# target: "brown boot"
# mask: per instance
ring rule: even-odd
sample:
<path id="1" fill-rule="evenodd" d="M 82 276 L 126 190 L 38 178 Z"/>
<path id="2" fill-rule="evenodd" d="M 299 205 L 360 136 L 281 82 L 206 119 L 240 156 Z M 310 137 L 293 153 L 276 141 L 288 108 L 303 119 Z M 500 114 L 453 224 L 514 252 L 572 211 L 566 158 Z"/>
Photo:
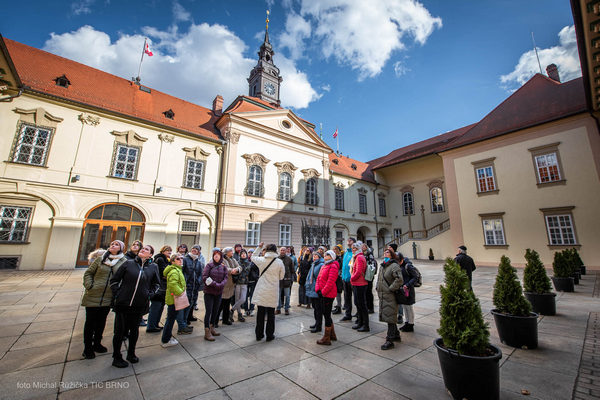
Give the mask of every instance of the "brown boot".
<path id="1" fill-rule="evenodd" d="M 204 339 L 208 341 L 215 341 L 215 339 L 212 335 L 210 329 L 211 328 L 205 328 L 205 332 Z"/>
<path id="2" fill-rule="evenodd" d="M 323 337 L 319 340 L 317 340 L 317 344 L 322 345 L 331 345 L 331 337 L 332 327 L 325 327 L 325 331 Z"/>
<path id="3" fill-rule="evenodd" d="M 214 325 L 211 324 L 210 327 L 210 331 L 213 337 L 214 336 L 220 336 L 220 333 L 219 333 L 215 330 Z"/>
<path id="4" fill-rule="evenodd" d="M 334 325 L 332 322 L 331 331 L 330 337 L 331 341 L 337 341 L 337 337 L 335 333 Z"/>

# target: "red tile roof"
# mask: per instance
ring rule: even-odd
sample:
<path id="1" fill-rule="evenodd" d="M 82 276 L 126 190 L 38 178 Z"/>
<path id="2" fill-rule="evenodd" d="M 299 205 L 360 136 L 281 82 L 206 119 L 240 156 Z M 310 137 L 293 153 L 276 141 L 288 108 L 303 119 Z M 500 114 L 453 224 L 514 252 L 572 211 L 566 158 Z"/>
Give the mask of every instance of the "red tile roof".
<path id="1" fill-rule="evenodd" d="M 382 168 L 427 155 L 436 154 L 440 152 L 478 142 L 566 117 L 586 111 L 585 95 L 581 77 L 564 83 L 559 83 L 541 74 L 537 74 L 477 123 L 395 150 L 387 155 L 367 162 L 373 170 Z"/>
<path id="2" fill-rule="evenodd" d="M 356 160 L 347 157 L 342 155 L 338 156 L 337 154 L 332 152 L 329 155 L 330 166 L 329 167 L 332 172 L 353 178 L 375 183 L 374 175 L 369 164 Z M 352 168 L 354 164 L 355 168 Z"/>
<path id="3" fill-rule="evenodd" d="M 139 86 L 130 81 L 62 57 L 8 39 L 4 39 L 11 58 L 24 85 L 32 91 L 54 96 L 152 123 L 157 124 L 213 140 L 222 140 L 221 135 L 214 125 L 218 118 L 211 110 L 152 89 L 150 94 L 140 90 Z M 71 84 L 66 88 L 56 85 L 55 79 L 65 74 Z M 173 119 L 166 118 L 163 112 L 172 109 L 175 115 Z"/>
<path id="4" fill-rule="evenodd" d="M 256 97 L 244 96 L 238 96 L 224 112 L 224 113 L 243 112 L 261 111 L 270 110 L 274 110 L 283 109 L 280 107 L 272 104 L 261 99 Z"/>

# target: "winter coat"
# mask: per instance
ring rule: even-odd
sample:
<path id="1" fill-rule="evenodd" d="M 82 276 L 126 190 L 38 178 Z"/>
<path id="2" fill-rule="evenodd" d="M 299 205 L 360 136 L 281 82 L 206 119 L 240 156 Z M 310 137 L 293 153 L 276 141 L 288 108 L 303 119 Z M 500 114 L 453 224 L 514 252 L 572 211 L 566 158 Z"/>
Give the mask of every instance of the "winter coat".
<path id="1" fill-rule="evenodd" d="M 239 265 L 236 260 L 232 256 L 232 258 L 223 257 L 223 264 L 227 267 L 228 271 L 228 280 L 224 288 L 222 295 L 222 299 L 229 299 L 234 295 L 235 291 L 235 283 L 232 277 L 232 273 L 235 269 L 239 271 Z"/>
<path id="2" fill-rule="evenodd" d="M 333 260 L 328 263 L 324 263 L 319 272 L 316 283 L 315 287 L 315 291 L 317 292 L 321 291 L 322 296 L 328 298 L 334 298 L 337 296 L 337 292 L 336 281 L 338 277 L 339 265 L 337 261 Z"/>
<path id="3" fill-rule="evenodd" d="M 113 294 L 109 287 L 109 280 L 114 274 L 127 260 L 122 253 L 120 258 L 112 267 L 103 263 L 111 255 L 108 251 L 101 256 L 95 259 L 84 273 L 83 284 L 85 291 L 80 304 L 85 307 L 93 307 L 110 306 L 113 298 Z"/>
<path id="4" fill-rule="evenodd" d="M 380 265 L 376 288 L 379 299 L 379 321 L 383 322 L 396 324 L 398 321 L 398 309 L 399 305 L 397 304 L 394 292 L 399 289 L 401 289 L 404 283 L 401 268 L 395 259 Z"/>
<path id="5" fill-rule="evenodd" d="M 182 271 L 182 267 L 174 264 L 166 267 L 163 272 L 163 276 L 166 280 L 167 284 L 166 286 L 165 303 L 167 305 L 174 305 L 174 297 L 180 295 L 186 291 L 186 283 L 185 278 Z"/>
<path id="6" fill-rule="evenodd" d="M 460 265 L 461 269 L 462 269 L 466 272 L 469 279 L 472 283 L 472 273 L 476 268 L 473 260 L 471 257 L 464 253 L 459 253 L 454 260 L 456 262 Z"/>
<path id="7" fill-rule="evenodd" d="M 293 283 L 295 274 L 293 261 L 290 256 L 284 255 L 286 256 L 279 256 L 279 257 L 282 261 L 284 265 L 284 270 L 285 272 L 284 277 L 285 281 L 280 282 L 280 286 L 281 288 L 286 287 L 290 287 Z M 289 286 L 286 286 L 286 283 L 289 283 Z"/>
<path id="8" fill-rule="evenodd" d="M 406 259 L 404 259 L 401 265 L 402 277 L 403 275 L 404 284 L 408 287 L 410 291 L 408 299 L 408 305 L 411 305 L 415 303 L 415 298 L 416 298 L 414 285 L 418 278 L 418 274 L 415 268 L 412 263 Z"/>
<path id="9" fill-rule="evenodd" d="M 227 267 L 223 263 L 215 264 L 213 260 L 207 264 L 203 270 L 202 275 L 202 280 L 204 283 L 204 293 L 207 294 L 218 295 L 222 295 L 223 291 L 228 279 L 228 274 Z M 213 281 L 210 285 L 206 284 L 206 280 L 209 276 Z"/>
<path id="10" fill-rule="evenodd" d="M 260 256 L 263 247 L 259 246 L 255 251 L 251 259 L 256 265 L 262 275 L 258 280 L 252 298 L 252 303 L 258 306 L 276 308 L 279 301 L 279 281 L 283 278 L 285 274 L 283 262 L 278 258 L 278 254 L 274 252 L 266 252 L 265 256 Z M 271 264 L 267 271 L 263 272 L 271 262 Z"/>
<path id="11" fill-rule="evenodd" d="M 203 290 L 204 283 L 202 279 L 201 279 L 204 266 L 202 259 L 198 256 L 195 261 L 189 252 L 184 258 L 183 261 L 182 271 L 186 280 L 186 289 L 188 293 L 188 297 L 192 292 Z"/>
<path id="12" fill-rule="evenodd" d="M 342 279 L 347 282 L 350 282 L 351 278 L 350 266 L 349 264 L 353 256 L 353 254 L 350 248 L 348 248 L 344 254 L 343 256 L 342 269 Z"/>
<path id="13" fill-rule="evenodd" d="M 249 275 L 251 267 L 251 262 L 246 258 L 247 259 L 240 258 L 239 262 L 238 263 L 241 270 L 238 276 L 236 284 L 239 285 L 247 285 L 249 281 Z"/>
<path id="14" fill-rule="evenodd" d="M 132 252 L 130 249 L 129 251 L 125 253 L 125 256 L 127 260 L 134 260 L 137 256 L 137 254 Z"/>
<path id="15" fill-rule="evenodd" d="M 248 284 L 255 284 L 257 281 L 259 277 L 260 272 L 257 266 L 251 261 L 249 261 L 249 269 L 248 280 Z"/>
<path id="16" fill-rule="evenodd" d="M 305 285 L 305 295 L 310 298 L 318 298 L 318 295 L 315 289 L 316 285 L 317 278 L 323 265 L 324 261 L 321 257 L 318 261 L 314 261 L 309 271 L 308 277 L 307 277 Z"/>
<path id="17" fill-rule="evenodd" d="M 156 301 L 164 301 L 167 288 L 167 282 L 166 275 L 164 275 L 164 270 L 168 267 L 170 263 L 165 254 L 159 253 L 154 257 L 154 261 L 157 265 L 160 279 L 160 285 L 159 289 L 156 294 L 151 300 Z"/>
<path id="18" fill-rule="evenodd" d="M 375 269 L 375 274 L 377 274 L 377 262 L 374 255 L 372 251 L 368 251 L 367 253 L 363 253 L 365 257 L 367 265 L 368 267 L 373 266 Z"/>
<path id="19" fill-rule="evenodd" d="M 311 259 L 311 255 L 307 255 L 300 260 L 299 269 L 299 285 L 303 286 L 305 285 L 307 276 L 312 265 Z"/>
<path id="20" fill-rule="evenodd" d="M 158 266 L 149 259 L 144 262 L 138 257 L 133 260 L 128 260 L 118 269 L 110 280 L 110 285 L 113 292 L 115 309 L 117 311 L 128 313 L 131 312 L 144 314 L 148 312 L 149 306 L 149 297 L 158 291 L 159 285 Z"/>
<path id="21" fill-rule="evenodd" d="M 351 277 L 350 281 L 353 286 L 366 286 L 368 283 L 364 277 L 366 270 L 366 260 L 362 252 L 356 254 L 353 258 L 353 263 L 351 271 Z"/>

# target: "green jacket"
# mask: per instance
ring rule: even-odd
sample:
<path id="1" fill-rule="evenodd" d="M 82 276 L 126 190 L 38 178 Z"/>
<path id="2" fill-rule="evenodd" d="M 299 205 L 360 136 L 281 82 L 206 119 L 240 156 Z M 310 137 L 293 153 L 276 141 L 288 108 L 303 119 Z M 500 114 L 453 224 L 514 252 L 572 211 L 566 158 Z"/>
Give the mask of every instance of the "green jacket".
<path id="1" fill-rule="evenodd" d="M 93 307 L 110 306 L 113 298 L 113 294 L 109 284 L 109 280 L 127 259 L 126 257 L 122 256 L 113 267 L 109 266 L 103 263 L 104 257 L 102 256 L 97 258 L 88 268 L 85 272 L 83 278 L 83 283 L 85 290 L 84 294 L 82 298 L 81 305 L 85 307 Z"/>
<path id="2" fill-rule="evenodd" d="M 181 266 L 174 265 L 170 265 L 164 269 L 163 274 L 167 279 L 167 284 L 165 298 L 165 305 L 174 305 L 174 296 L 178 296 L 186 291 L 186 282 L 182 270 Z"/>

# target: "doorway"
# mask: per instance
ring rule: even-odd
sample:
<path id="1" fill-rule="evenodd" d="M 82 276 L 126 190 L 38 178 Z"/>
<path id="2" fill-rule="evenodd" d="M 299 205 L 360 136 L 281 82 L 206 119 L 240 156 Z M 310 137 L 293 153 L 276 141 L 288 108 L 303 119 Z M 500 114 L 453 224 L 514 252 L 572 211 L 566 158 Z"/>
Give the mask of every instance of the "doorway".
<path id="1" fill-rule="evenodd" d="M 116 240 L 120 240 L 124 242 L 127 249 L 134 240 L 143 240 L 144 226 L 145 220 L 142 213 L 134 207 L 128 205 L 113 203 L 107 203 L 96 207 L 89 212 L 84 222 L 82 236 L 80 243 L 77 261 L 77 266 L 86 266 L 88 263 L 87 257 L 89 253 L 99 248 L 107 249 L 112 241 Z"/>

